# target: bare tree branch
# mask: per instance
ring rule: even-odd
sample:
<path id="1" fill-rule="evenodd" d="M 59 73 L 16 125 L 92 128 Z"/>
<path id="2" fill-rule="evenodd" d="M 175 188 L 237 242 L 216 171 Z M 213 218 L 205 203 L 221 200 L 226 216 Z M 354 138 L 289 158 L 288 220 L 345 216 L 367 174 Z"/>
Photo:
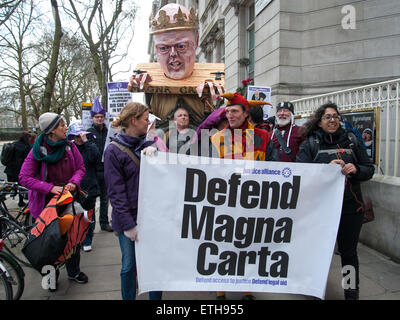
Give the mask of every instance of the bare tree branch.
<path id="1" fill-rule="evenodd" d="M 11 0 L 7 1 L 3 1 L 1 4 L 0 2 L 0 26 L 2 26 L 11 16 L 16 10 L 18 7 L 24 0 Z"/>
<path id="2" fill-rule="evenodd" d="M 123 0 L 116 0 L 107 2 L 114 4 L 113 10 L 108 16 L 109 10 L 106 12 L 106 1 L 100 0 L 94 0 L 92 6 L 82 6 L 81 10 L 78 9 L 74 0 L 68 0 L 70 9 L 65 7 L 65 12 L 75 19 L 80 29 L 83 36 L 86 40 L 94 63 L 94 69 L 97 76 L 98 86 L 102 93 L 102 97 L 101 101 L 104 108 L 106 108 L 107 96 L 107 90 L 106 85 L 111 73 L 109 62 L 119 43 L 120 35 L 122 29 L 121 25 L 125 25 L 132 26 L 136 11 L 135 4 L 125 10 L 130 10 L 130 14 L 123 14 L 123 4 L 127 2 Z"/>

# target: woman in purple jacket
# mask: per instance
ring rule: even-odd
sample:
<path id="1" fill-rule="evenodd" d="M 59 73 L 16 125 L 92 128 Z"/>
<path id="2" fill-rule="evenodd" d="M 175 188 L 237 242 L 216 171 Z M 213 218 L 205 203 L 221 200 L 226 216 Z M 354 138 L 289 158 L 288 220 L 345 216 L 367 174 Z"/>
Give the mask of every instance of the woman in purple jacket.
<path id="1" fill-rule="evenodd" d="M 36 219 L 54 195 L 58 195 L 63 191 L 63 187 L 73 192 L 79 186 L 82 179 L 85 174 L 85 168 L 82 157 L 76 146 L 72 143 L 67 142 L 66 135 L 68 128 L 65 122 L 61 116 L 55 113 L 47 112 L 39 117 L 39 125 L 42 133 L 36 140 L 31 151 L 29 153 L 22 166 L 19 177 L 20 184 L 28 188 L 29 208 L 32 216 Z M 88 283 L 88 278 L 79 268 L 80 258 L 79 249 L 66 263 L 66 267 L 68 275 L 68 279 L 73 280 L 79 283 Z"/>
<path id="2" fill-rule="evenodd" d="M 155 150 L 155 148 L 150 146 L 155 141 L 146 141 L 147 128 L 150 123 L 149 118 L 149 110 L 145 105 L 135 102 L 130 102 L 121 110 L 119 118 L 113 122 L 113 127 L 121 127 L 121 131 L 116 138 L 110 139 L 119 145 L 119 147 L 112 143 L 108 145 L 104 155 L 104 171 L 108 194 L 112 207 L 112 228 L 118 235 L 122 254 L 121 283 L 121 291 L 123 300 L 135 300 L 136 294 L 136 272 L 135 249 L 135 240 L 137 240 L 137 215 L 138 199 L 139 177 L 139 167 L 131 157 L 124 151 L 120 149 L 121 146 L 129 149 L 140 162 L 141 151 L 147 147 L 146 151 Z M 150 300 L 161 300 L 162 293 L 158 291 L 156 292 L 150 292 Z"/>

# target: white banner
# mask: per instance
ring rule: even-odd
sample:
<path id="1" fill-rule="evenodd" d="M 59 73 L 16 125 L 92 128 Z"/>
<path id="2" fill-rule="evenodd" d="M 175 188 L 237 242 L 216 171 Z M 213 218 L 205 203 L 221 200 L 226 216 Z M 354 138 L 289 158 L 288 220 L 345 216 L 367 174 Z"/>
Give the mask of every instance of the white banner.
<path id="1" fill-rule="evenodd" d="M 340 219 L 344 187 L 344 178 L 338 165 L 273 162 L 260 162 L 203 158 L 181 155 L 161 153 L 152 159 L 142 156 L 141 163 L 138 213 L 139 240 L 136 244 L 139 293 L 156 290 L 169 291 L 241 291 L 303 294 L 323 298 Z"/>

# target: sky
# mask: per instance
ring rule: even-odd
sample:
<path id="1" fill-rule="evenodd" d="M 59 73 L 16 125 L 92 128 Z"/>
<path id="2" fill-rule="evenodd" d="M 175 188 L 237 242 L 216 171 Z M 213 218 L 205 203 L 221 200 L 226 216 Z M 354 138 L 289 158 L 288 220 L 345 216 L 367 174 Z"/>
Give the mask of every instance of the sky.
<path id="1" fill-rule="evenodd" d="M 131 42 L 127 59 L 129 61 L 121 61 L 121 68 L 125 70 L 127 64 L 132 64 L 132 69 L 130 72 L 122 74 L 122 73 L 117 75 L 118 81 L 127 81 L 138 63 L 149 62 L 149 56 L 147 52 L 149 38 L 149 17 L 151 13 L 152 1 L 147 0 L 145 1 L 138 1 L 140 6 L 136 15 L 135 22 L 135 28 L 133 41 Z"/>
<path id="2" fill-rule="evenodd" d="M 128 81 L 130 76 L 132 75 L 132 71 L 135 70 L 138 63 L 149 62 L 149 56 L 147 52 L 148 45 L 149 41 L 149 17 L 151 13 L 152 1 L 148 0 L 144 0 L 142 1 L 138 1 L 138 5 L 140 6 L 136 15 L 135 22 L 134 36 L 133 40 L 130 45 L 127 58 L 126 56 L 126 62 L 122 61 L 120 65 L 121 71 L 126 69 L 126 64 L 131 64 L 131 70 L 126 73 L 120 73 L 113 81 Z M 136 101 L 143 102 L 143 93 L 134 93 L 133 96 L 133 100 Z M 118 71 L 118 66 L 116 66 L 114 71 Z"/>
<path id="3" fill-rule="evenodd" d="M 130 76 L 132 75 L 132 71 L 135 70 L 138 63 L 149 62 L 149 56 L 147 51 L 149 40 L 149 17 L 151 13 L 152 5 L 152 0 L 128 0 L 130 1 L 134 1 L 138 6 L 134 24 L 134 37 L 130 45 L 126 39 L 126 46 L 129 45 L 128 56 L 117 65 L 114 65 L 112 70 L 115 75 L 112 81 L 128 81 Z M 36 9 L 43 15 L 49 18 L 50 25 L 53 21 L 50 4 L 48 0 L 36 1 Z M 70 23 L 67 15 L 62 11 L 62 21 L 63 25 L 67 25 Z M 142 102 L 142 98 L 143 94 L 136 94 L 139 98 L 134 100 Z M 78 30 L 77 26 L 73 27 Z M 121 48 L 125 45 L 122 43 Z M 88 2 L 92 0 L 84 0 Z"/>

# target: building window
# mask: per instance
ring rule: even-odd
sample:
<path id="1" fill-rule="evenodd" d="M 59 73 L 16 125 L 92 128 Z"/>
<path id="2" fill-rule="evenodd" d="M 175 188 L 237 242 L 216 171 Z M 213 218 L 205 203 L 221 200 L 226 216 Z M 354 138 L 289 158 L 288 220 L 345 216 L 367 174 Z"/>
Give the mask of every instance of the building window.
<path id="1" fill-rule="evenodd" d="M 247 46 L 249 57 L 248 74 L 249 78 L 254 78 L 255 53 L 255 30 L 254 26 L 255 16 L 255 8 L 254 1 L 247 9 Z"/>

